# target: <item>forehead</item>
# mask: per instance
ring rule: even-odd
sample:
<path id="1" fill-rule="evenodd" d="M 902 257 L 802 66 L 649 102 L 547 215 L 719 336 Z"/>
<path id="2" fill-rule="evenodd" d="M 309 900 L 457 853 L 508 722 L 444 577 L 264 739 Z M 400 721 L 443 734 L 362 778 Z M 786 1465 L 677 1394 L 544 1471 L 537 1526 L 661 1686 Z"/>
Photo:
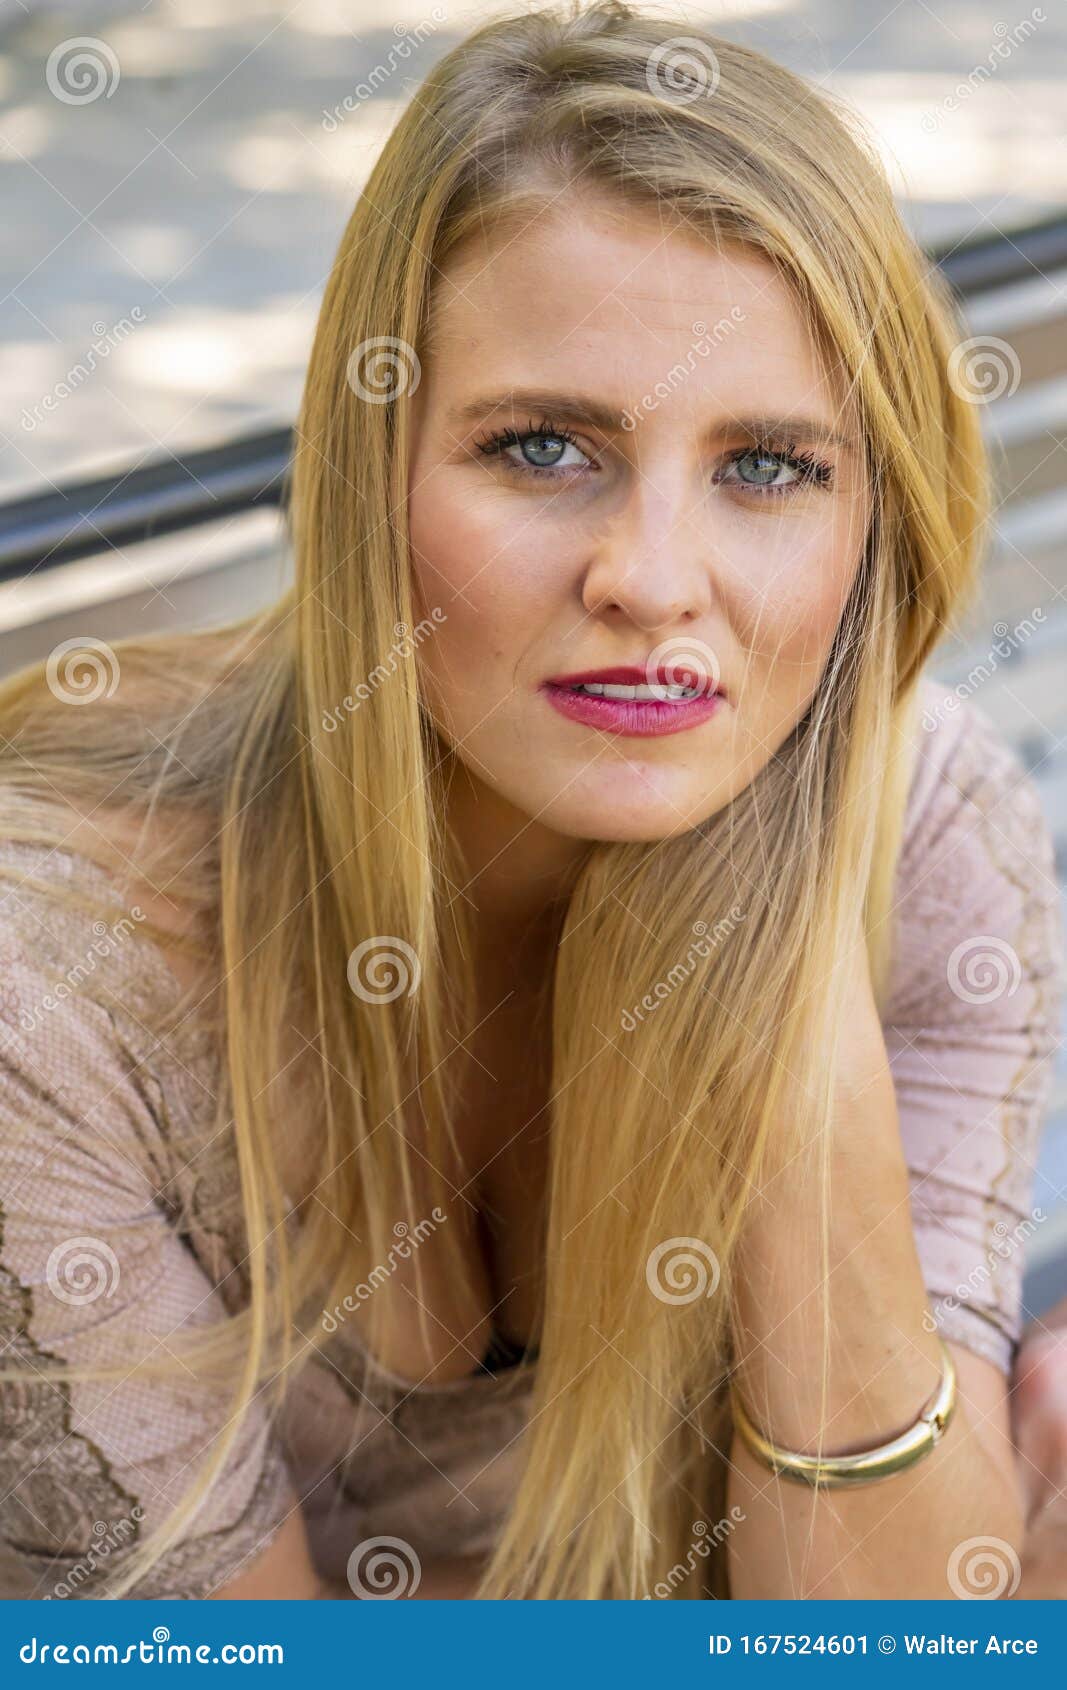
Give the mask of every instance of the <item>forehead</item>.
<path id="1" fill-rule="evenodd" d="M 677 219 L 668 226 L 652 211 L 587 202 L 565 203 L 504 226 L 489 238 L 470 239 L 449 258 L 435 284 L 431 330 L 425 362 L 432 390 L 481 390 L 495 382 L 520 387 L 534 381 L 572 389 L 580 379 L 631 404 L 682 360 L 689 375 L 670 395 L 676 413 L 703 412 L 719 392 L 734 410 L 800 407 L 821 399 L 830 421 L 839 395 L 794 292 L 770 260 L 737 242 L 716 243 Z"/>

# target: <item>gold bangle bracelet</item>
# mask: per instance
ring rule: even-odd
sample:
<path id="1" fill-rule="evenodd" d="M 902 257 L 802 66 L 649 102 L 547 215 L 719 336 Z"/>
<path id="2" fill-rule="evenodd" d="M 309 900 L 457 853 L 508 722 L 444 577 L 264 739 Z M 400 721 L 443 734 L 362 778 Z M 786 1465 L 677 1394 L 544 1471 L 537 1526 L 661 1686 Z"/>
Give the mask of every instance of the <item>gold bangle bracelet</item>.
<path id="1" fill-rule="evenodd" d="M 730 1387 L 734 1424 L 748 1450 L 767 1467 L 786 1478 L 814 1487 L 830 1488 L 864 1484 L 891 1476 L 927 1456 L 944 1435 L 956 1407 L 956 1371 L 945 1341 L 940 1340 L 944 1368 L 939 1385 L 913 1425 L 896 1438 L 871 1449 L 850 1454 L 822 1458 L 780 1449 L 763 1436 L 753 1424 L 737 1392 Z"/>

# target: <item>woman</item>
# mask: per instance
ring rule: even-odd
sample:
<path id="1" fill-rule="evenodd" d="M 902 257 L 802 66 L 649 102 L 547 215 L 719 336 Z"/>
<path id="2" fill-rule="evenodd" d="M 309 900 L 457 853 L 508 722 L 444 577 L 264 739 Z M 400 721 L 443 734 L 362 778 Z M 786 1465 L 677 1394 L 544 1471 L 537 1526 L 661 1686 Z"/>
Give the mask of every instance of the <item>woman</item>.
<path id="1" fill-rule="evenodd" d="M 1009 1408 L 1034 1160 L 1063 983 L 1051 846 L 1033 787 L 981 711 L 942 696 L 922 668 L 971 593 L 989 492 L 975 406 L 954 370 L 958 329 L 947 294 L 903 230 L 879 167 L 822 97 L 762 55 L 608 3 L 506 18 L 479 30 L 434 68 L 396 127 L 352 216 L 326 288 L 297 433 L 290 508 L 296 583 L 267 614 L 223 629 L 105 648 L 84 716 L 81 670 L 30 668 L 3 689 L 7 1011 L 2 1149 L 9 1364 L 3 1386 L 10 1592 L 43 1595 L 620 1597 L 962 1595 L 994 1559 L 1004 1595 L 1054 1567 L 1027 1524 Z M 1032 1512 L 1062 1485 L 1062 1423 L 1030 1370 Z"/>

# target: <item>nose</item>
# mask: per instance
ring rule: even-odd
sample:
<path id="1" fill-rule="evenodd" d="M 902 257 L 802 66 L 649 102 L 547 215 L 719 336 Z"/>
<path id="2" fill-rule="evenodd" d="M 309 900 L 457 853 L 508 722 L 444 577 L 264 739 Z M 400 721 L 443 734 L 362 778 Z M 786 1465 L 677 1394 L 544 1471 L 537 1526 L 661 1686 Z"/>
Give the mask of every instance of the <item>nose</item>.
<path id="1" fill-rule="evenodd" d="M 649 632 L 707 615 L 712 602 L 711 562 L 706 534 L 696 516 L 691 486 L 665 492 L 639 477 L 629 491 L 625 507 L 615 513 L 598 536 L 582 584 L 582 603 L 588 615 L 621 615 Z"/>

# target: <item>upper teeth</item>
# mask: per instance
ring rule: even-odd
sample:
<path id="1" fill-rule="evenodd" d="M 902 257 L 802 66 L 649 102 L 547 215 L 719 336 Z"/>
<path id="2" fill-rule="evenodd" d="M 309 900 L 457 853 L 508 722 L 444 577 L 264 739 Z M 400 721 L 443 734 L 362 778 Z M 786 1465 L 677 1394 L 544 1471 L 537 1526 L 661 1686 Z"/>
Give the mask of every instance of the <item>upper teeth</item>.
<path id="1" fill-rule="evenodd" d="M 703 689 L 696 686 L 653 684 L 630 685 L 618 684 L 583 683 L 573 686 L 570 690 L 623 700 L 644 699 L 670 700 L 698 697 Z"/>

